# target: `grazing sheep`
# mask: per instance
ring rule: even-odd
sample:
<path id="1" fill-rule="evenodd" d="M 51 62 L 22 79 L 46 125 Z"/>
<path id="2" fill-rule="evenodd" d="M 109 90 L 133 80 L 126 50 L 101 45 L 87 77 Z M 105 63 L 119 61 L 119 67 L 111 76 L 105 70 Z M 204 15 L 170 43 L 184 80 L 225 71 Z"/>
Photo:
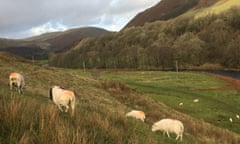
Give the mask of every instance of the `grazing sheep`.
<path id="1" fill-rule="evenodd" d="M 142 111 L 137 110 L 133 110 L 129 112 L 125 115 L 128 117 L 131 117 L 142 120 L 144 122 L 145 117 L 145 113 Z"/>
<path id="2" fill-rule="evenodd" d="M 159 121 L 154 123 L 152 126 L 152 130 L 153 132 L 158 130 L 163 131 L 164 134 L 167 133 L 167 136 L 170 137 L 169 133 L 175 133 L 177 135 L 176 139 L 177 141 L 180 137 L 180 141 L 182 141 L 183 131 L 184 133 L 184 127 L 182 122 L 178 120 L 172 119 L 163 119 Z"/>
<path id="3" fill-rule="evenodd" d="M 24 78 L 21 74 L 14 72 L 10 74 L 9 77 L 9 82 L 10 90 L 13 90 L 14 86 L 15 87 L 19 94 L 23 93 L 23 89 L 25 85 Z"/>
<path id="4" fill-rule="evenodd" d="M 199 99 L 194 99 L 193 102 L 197 103 L 198 101 L 199 103 Z"/>
<path id="5" fill-rule="evenodd" d="M 56 104 L 61 111 L 63 111 L 62 106 L 65 107 L 65 112 L 67 112 L 69 108 L 69 104 L 71 107 L 72 111 L 72 115 L 74 115 L 75 103 L 75 96 L 74 92 L 70 91 L 71 90 L 66 90 L 62 88 L 59 87 L 59 86 L 55 86 L 51 88 L 49 92 L 50 96 L 49 98 Z"/>
<path id="6" fill-rule="evenodd" d="M 232 124 L 233 120 L 230 116 L 229 120 Z"/>
<path id="7" fill-rule="evenodd" d="M 236 118 L 239 119 L 240 117 L 237 113 L 236 116 Z"/>
<path id="8" fill-rule="evenodd" d="M 179 102 L 179 106 L 182 106 L 183 105 L 182 101 L 180 104 Z"/>

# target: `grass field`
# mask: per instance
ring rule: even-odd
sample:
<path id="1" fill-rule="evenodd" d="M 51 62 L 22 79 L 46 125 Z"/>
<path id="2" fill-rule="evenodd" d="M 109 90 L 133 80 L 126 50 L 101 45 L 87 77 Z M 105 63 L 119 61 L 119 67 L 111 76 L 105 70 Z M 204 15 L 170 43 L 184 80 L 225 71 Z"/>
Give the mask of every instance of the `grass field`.
<path id="1" fill-rule="evenodd" d="M 187 114 L 199 119 L 202 119 L 217 126 L 223 127 L 240 134 L 240 119 L 236 119 L 236 115 L 240 115 L 240 93 L 235 90 L 226 88 L 228 84 L 224 81 L 218 79 L 205 74 L 198 73 L 184 72 L 180 72 L 177 76 L 175 72 L 124 72 L 105 72 L 103 77 L 115 80 L 120 81 L 127 84 L 132 87 L 144 93 L 155 100 L 160 101 L 164 103 L 170 107 L 176 110 Z M 198 103 L 193 102 L 194 99 L 199 99 Z M 230 116 L 233 120 L 233 124 L 229 120 Z M 183 103 L 183 105 L 179 107 L 179 103 Z"/>
<path id="2" fill-rule="evenodd" d="M 228 143 L 237 144 L 240 142 L 237 123 L 235 119 L 231 127 L 226 119 L 231 114 L 235 114 L 235 110 L 231 109 L 230 103 L 238 103 L 233 95 L 236 91 L 225 91 L 224 93 L 205 90 L 211 87 L 223 87 L 225 83 L 214 78 L 200 74 L 186 73 L 179 73 L 178 79 L 174 73 L 156 72 L 131 72 L 117 71 L 113 72 L 93 70 L 84 72 L 80 70 L 53 68 L 49 67 L 47 68 L 35 65 L 30 62 L 23 62 L 16 59 L 0 55 L 0 127 L 0 144 L 17 143 L 41 143 L 64 144 L 68 143 L 85 144 L 144 144 L 148 143 L 155 144 L 163 143 L 174 144 L 178 143 L 191 144 L 210 144 L 215 143 L 230 144 Z M 77 103 L 74 118 L 67 113 L 62 113 L 58 109 L 48 98 L 48 89 L 54 85 L 60 85 L 76 92 Z M 179 142 L 174 139 L 174 135 L 169 139 L 160 132 L 151 133 L 151 126 L 154 122 L 166 117 L 175 118 L 183 121 L 185 128 L 183 142 Z M 8 81 L 8 74 L 13 71 L 21 72 L 25 76 L 26 86 L 23 96 L 11 91 L 7 85 Z M 223 98 L 219 100 L 227 105 L 219 105 L 218 100 L 215 104 L 225 108 L 217 110 L 224 116 L 219 124 L 209 121 L 214 121 L 212 114 L 216 114 L 204 107 L 200 109 L 200 105 L 208 106 L 208 102 L 213 104 L 218 94 L 220 96 L 232 96 L 232 100 L 225 102 Z M 138 109 L 146 111 L 146 123 L 137 120 L 125 117 L 125 113 L 132 109 Z M 200 102 L 196 104 L 191 102 L 193 98 L 199 98 Z M 181 107 L 177 106 L 180 101 L 185 104 Z M 207 117 L 207 113 L 199 112 L 201 109 L 209 112 Z M 212 97 L 206 98 L 211 94 L 216 94 Z M 211 122 L 212 124 L 205 122 L 207 121 Z M 209 120 L 204 118 L 209 117 Z"/>

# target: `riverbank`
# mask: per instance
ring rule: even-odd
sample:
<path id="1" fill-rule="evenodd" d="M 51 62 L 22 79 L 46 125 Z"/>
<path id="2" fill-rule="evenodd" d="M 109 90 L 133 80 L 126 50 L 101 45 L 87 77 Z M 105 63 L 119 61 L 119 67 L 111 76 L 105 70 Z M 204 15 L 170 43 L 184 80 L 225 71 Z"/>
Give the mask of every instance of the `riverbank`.
<path id="1" fill-rule="evenodd" d="M 229 83 L 229 85 L 224 88 L 229 89 L 235 89 L 239 91 L 240 89 L 240 80 L 238 79 L 233 78 L 229 76 L 223 76 L 218 74 L 206 72 L 204 72 L 205 74 L 210 75 L 214 77 L 218 78 L 225 81 Z"/>

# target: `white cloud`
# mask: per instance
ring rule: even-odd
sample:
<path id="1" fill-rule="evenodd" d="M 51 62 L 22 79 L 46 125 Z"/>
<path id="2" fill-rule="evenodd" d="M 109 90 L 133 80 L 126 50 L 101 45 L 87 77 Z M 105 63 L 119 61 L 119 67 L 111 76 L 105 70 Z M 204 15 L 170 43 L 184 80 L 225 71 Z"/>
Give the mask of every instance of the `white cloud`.
<path id="1" fill-rule="evenodd" d="M 161 0 L 94 0 L 30 0 L 0 0 L 0 37 L 6 37 L 19 38 L 39 34 L 43 32 L 48 32 L 58 30 L 63 30 L 74 27 L 89 26 L 99 26 L 111 30 L 119 30 L 138 13 L 146 9 L 160 1 Z"/>
<path id="2" fill-rule="evenodd" d="M 47 23 L 40 26 L 34 27 L 30 29 L 30 33 L 33 35 L 37 35 L 48 32 L 63 31 L 67 29 L 67 28 L 66 26 L 62 24 L 57 22 L 58 23 L 47 22 Z"/>

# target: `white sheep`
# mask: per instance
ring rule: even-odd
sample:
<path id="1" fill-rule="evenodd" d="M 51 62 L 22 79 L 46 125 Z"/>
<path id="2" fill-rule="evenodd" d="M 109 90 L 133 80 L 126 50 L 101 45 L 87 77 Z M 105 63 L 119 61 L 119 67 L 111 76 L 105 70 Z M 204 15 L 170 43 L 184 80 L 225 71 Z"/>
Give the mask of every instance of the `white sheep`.
<path id="1" fill-rule="evenodd" d="M 142 111 L 137 110 L 133 110 L 127 113 L 126 114 L 127 117 L 131 117 L 142 120 L 144 123 L 145 117 L 145 113 Z"/>
<path id="2" fill-rule="evenodd" d="M 183 131 L 184 133 L 184 127 L 182 122 L 178 120 L 172 119 L 163 119 L 159 121 L 154 123 L 152 126 L 152 131 L 154 132 L 158 130 L 162 131 L 164 134 L 167 133 L 167 136 L 170 137 L 169 133 L 175 133 L 177 135 L 176 139 L 177 141 L 180 137 L 180 141 L 182 141 Z"/>
<path id="3" fill-rule="evenodd" d="M 14 72 L 10 74 L 9 77 L 9 82 L 10 90 L 13 90 L 13 88 L 17 88 L 16 89 L 19 93 L 19 94 L 23 93 L 23 89 L 25 85 L 24 78 L 21 74 Z"/>
<path id="4" fill-rule="evenodd" d="M 68 112 L 69 106 L 70 104 L 72 111 L 72 115 L 74 115 L 75 103 L 75 96 L 74 92 L 70 91 L 71 90 L 66 90 L 62 88 L 59 87 L 59 86 L 55 86 L 51 88 L 49 92 L 50 96 L 49 97 L 58 107 L 61 111 L 63 111 L 62 106 L 65 107 L 65 112 Z"/>
<path id="5" fill-rule="evenodd" d="M 236 118 L 239 119 L 240 117 L 237 113 L 236 116 Z"/>
<path id="6" fill-rule="evenodd" d="M 198 101 L 199 103 L 199 99 L 194 99 L 193 102 L 197 103 Z"/>

